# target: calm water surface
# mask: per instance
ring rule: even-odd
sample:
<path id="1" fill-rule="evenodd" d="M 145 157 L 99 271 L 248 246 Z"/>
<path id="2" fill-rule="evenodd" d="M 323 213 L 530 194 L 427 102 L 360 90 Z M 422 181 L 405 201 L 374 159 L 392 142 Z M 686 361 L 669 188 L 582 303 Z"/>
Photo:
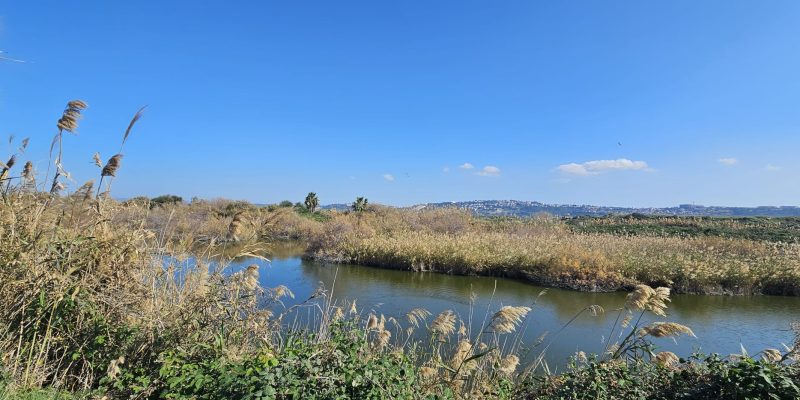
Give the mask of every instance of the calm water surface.
<path id="1" fill-rule="evenodd" d="M 295 299 L 286 302 L 287 307 L 307 299 L 321 284 L 329 290 L 332 286 L 334 301 L 356 300 L 361 312 L 372 310 L 398 319 L 415 306 L 425 308 L 435 315 L 450 308 L 466 319 L 470 311 L 470 296 L 473 292 L 477 297 L 474 304 L 475 324 L 480 326 L 488 306 L 492 313 L 503 305 L 528 306 L 533 308 L 523 329 L 523 342 L 532 345 L 543 334 L 548 332 L 544 344 L 551 343 L 546 357 L 551 367 L 563 366 L 567 359 L 578 350 L 599 353 L 617 315 L 614 311 L 623 305 L 626 293 L 587 293 L 548 288 L 543 296 L 538 296 L 545 288 L 517 281 L 488 277 L 454 276 L 433 273 L 400 271 L 350 265 L 326 265 L 302 260 L 292 248 L 271 252 L 271 262 L 255 259 L 237 259 L 233 265 L 236 270 L 254 263 L 261 265 L 261 284 L 266 287 L 285 285 L 295 293 Z M 781 343 L 792 344 L 793 336 L 789 323 L 800 320 L 800 297 L 749 296 L 731 297 L 723 296 L 673 295 L 666 320 L 682 323 L 692 328 L 698 338 L 681 336 L 676 342 L 671 339 L 656 339 L 660 350 L 668 350 L 684 356 L 694 351 L 713 352 L 724 354 L 740 353 L 742 345 L 752 354 L 767 348 L 781 348 Z M 598 318 L 584 314 L 559 334 L 554 334 L 585 307 L 594 304 L 601 305 L 607 312 Z"/>

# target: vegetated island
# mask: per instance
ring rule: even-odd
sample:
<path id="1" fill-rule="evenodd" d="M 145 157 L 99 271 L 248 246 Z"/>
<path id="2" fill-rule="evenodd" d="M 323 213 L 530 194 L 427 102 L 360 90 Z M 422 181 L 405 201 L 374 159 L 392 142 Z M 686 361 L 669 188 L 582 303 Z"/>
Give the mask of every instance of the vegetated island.
<path id="1" fill-rule="evenodd" d="M 638 284 L 669 287 L 677 293 L 744 295 L 759 294 L 800 296 L 800 217 L 722 217 L 646 215 L 642 214 L 568 217 L 539 214 L 529 217 L 483 217 L 469 209 L 450 207 L 425 207 L 397 208 L 371 204 L 361 197 L 347 209 L 320 209 L 318 205 L 286 201 L 279 204 L 258 206 L 246 202 L 221 200 L 163 203 L 163 198 L 137 198 L 123 202 L 123 218 L 136 218 L 133 214 L 148 215 L 148 227 L 157 233 L 166 221 L 177 224 L 172 234 L 205 243 L 221 243 L 233 240 L 229 228 L 236 224 L 235 241 L 254 241 L 299 240 L 307 244 L 306 257 L 325 263 L 347 263 L 412 271 L 429 271 L 452 274 L 497 276 L 524 280 L 541 285 L 585 291 L 629 290 Z"/>

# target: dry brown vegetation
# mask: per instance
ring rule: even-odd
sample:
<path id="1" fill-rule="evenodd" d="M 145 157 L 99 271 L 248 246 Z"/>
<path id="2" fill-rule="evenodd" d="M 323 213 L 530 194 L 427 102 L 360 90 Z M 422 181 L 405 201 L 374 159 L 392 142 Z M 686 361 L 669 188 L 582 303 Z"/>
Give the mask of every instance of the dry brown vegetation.
<path id="1" fill-rule="evenodd" d="M 597 291 L 628 289 L 639 283 L 670 287 L 677 292 L 711 294 L 761 294 L 800 295 L 800 244 L 711 236 L 620 235 L 607 233 L 577 233 L 561 220 L 545 216 L 533 218 L 496 220 L 477 218 L 466 211 L 453 209 L 415 210 L 371 206 L 366 212 L 345 212 L 323 211 L 325 218 L 312 218 L 291 208 L 257 208 L 245 214 L 256 228 L 252 236 L 268 240 L 287 238 L 301 239 L 308 243 L 308 256 L 321 261 L 349 263 L 407 270 L 512 277 L 550 286 Z M 184 205 L 187 215 L 194 214 L 192 205 Z"/>

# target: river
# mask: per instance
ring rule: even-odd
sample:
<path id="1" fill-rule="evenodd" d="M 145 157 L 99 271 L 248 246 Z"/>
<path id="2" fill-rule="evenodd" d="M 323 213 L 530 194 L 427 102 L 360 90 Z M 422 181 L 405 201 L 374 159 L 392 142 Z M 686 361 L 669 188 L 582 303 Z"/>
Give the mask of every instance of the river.
<path id="1" fill-rule="evenodd" d="M 399 319 L 412 308 L 423 307 L 435 315 L 450 308 L 465 319 L 472 308 L 477 331 L 488 309 L 492 313 L 503 305 L 528 306 L 533 308 L 521 330 L 523 343 L 531 347 L 542 334 L 547 334 L 542 345 L 530 351 L 526 358 L 531 359 L 545 345 L 549 345 L 545 358 L 552 369 L 562 369 L 569 357 L 579 350 L 589 353 L 600 353 L 617 315 L 617 310 L 624 304 L 626 293 L 589 293 L 542 287 L 518 281 L 493 277 L 456 276 L 425 272 L 410 272 L 351 265 L 323 264 L 302 260 L 294 247 L 272 252 L 270 262 L 254 258 L 240 258 L 231 263 L 234 271 L 255 263 L 260 266 L 260 282 L 264 287 L 287 286 L 294 292 L 296 298 L 285 301 L 287 307 L 304 301 L 321 285 L 328 289 L 333 288 L 332 297 L 337 302 L 356 299 L 360 310 L 365 314 L 372 310 Z M 800 298 L 769 296 L 715 296 L 674 294 L 665 318 L 657 319 L 678 322 L 692 328 L 697 338 L 682 336 L 676 339 L 655 339 L 658 349 L 673 351 L 682 357 L 695 352 L 728 354 L 741 353 L 742 346 L 752 355 L 766 348 L 782 349 L 781 343 L 791 345 L 794 336 L 789 323 L 800 320 Z M 564 330 L 556 334 L 564 325 L 585 307 L 594 304 L 602 306 L 606 311 L 604 315 L 593 317 L 585 313 Z M 471 306 L 471 295 L 475 299 Z"/>

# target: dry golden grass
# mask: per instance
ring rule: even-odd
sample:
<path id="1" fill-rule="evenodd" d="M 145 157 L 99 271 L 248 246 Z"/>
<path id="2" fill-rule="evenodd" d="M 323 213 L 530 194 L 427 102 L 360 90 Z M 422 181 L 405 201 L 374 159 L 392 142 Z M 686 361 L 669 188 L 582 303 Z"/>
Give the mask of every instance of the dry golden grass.
<path id="1" fill-rule="evenodd" d="M 502 276 L 528 280 L 539 284 L 585 290 L 615 290 L 632 288 L 637 284 L 669 287 L 680 293 L 728 294 L 767 294 L 800 295 L 800 243 L 778 243 L 717 237 L 689 237 L 619 236 L 608 234 L 583 234 L 571 232 L 559 220 L 543 218 L 524 220 L 495 221 L 478 219 L 457 210 L 415 211 L 380 208 L 370 213 L 335 214 L 332 219 L 309 231 L 311 254 L 318 260 L 350 263 L 419 271 Z"/>

